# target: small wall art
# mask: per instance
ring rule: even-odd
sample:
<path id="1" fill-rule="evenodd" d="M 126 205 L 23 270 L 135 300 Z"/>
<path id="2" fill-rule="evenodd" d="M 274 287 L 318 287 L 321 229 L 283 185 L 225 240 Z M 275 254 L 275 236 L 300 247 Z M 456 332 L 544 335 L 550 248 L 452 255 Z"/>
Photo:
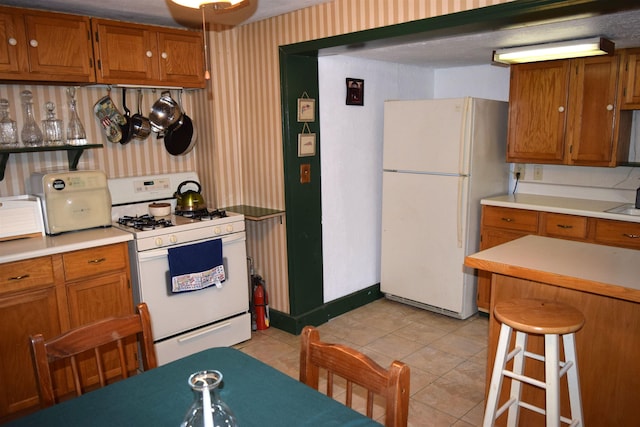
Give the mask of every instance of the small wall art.
<path id="1" fill-rule="evenodd" d="M 346 105 L 355 105 L 364 106 L 364 79 L 346 78 Z"/>
<path id="2" fill-rule="evenodd" d="M 298 157 L 303 157 L 314 156 L 316 153 L 316 133 L 302 133 L 298 135 Z"/>
<path id="3" fill-rule="evenodd" d="M 297 115 L 297 122 L 315 122 L 315 99 L 304 97 L 302 98 L 298 98 Z"/>

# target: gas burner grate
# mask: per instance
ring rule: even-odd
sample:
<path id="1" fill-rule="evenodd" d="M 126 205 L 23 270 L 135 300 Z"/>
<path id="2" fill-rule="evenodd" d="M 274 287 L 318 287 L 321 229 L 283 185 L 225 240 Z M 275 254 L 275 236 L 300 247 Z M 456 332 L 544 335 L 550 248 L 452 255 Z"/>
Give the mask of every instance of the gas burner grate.
<path id="1" fill-rule="evenodd" d="M 202 210 L 188 211 L 184 211 L 176 210 L 175 214 L 182 217 L 194 219 L 203 221 L 210 220 L 217 218 L 224 218 L 228 216 L 225 210 L 216 209 L 210 212 L 208 209 L 200 209 Z"/>
<path id="2" fill-rule="evenodd" d="M 145 231 L 174 226 L 174 224 L 169 220 L 165 218 L 161 219 L 157 219 L 150 215 L 147 214 L 139 216 L 124 216 L 118 219 L 118 224 L 133 228 L 137 230 Z"/>

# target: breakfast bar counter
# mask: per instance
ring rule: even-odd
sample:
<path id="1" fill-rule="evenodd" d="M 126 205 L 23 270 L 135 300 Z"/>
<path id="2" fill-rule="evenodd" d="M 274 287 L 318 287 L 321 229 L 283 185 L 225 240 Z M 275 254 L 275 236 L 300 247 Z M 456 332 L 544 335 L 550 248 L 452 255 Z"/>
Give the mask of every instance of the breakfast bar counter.
<path id="1" fill-rule="evenodd" d="M 466 257 L 465 266 L 492 272 L 492 290 L 490 306 L 490 322 L 487 372 L 492 372 L 500 326 L 492 312 L 497 302 L 517 298 L 534 298 L 565 302 L 582 311 L 586 319 L 584 327 L 576 333 L 579 372 L 585 425 L 635 425 L 640 383 L 640 364 L 637 362 L 640 346 L 640 251 L 581 242 L 529 235 Z M 544 392 L 528 386 L 523 389 L 523 399 L 544 407 Z M 521 425 L 544 425 L 543 417 L 526 410 L 521 412 Z M 536 352 L 542 352 L 542 337 L 531 337 L 528 347 Z M 531 373 L 542 378 L 542 367 L 532 364 L 527 366 Z M 563 415 L 567 416 L 568 400 L 563 392 L 562 401 Z M 491 377 L 487 373 L 487 386 Z"/>

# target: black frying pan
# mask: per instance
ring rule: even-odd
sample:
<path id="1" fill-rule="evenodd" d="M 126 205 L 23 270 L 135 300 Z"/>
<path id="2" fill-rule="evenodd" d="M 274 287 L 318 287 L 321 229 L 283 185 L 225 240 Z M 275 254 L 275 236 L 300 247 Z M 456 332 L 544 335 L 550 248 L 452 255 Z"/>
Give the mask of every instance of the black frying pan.
<path id="1" fill-rule="evenodd" d="M 176 156 L 185 155 L 193 149 L 197 140 L 197 131 L 190 117 L 183 111 L 182 117 L 175 123 L 169 127 L 164 136 L 164 144 L 167 151 L 172 155 Z M 182 109 L 182 92 L 179 93 L 179 104 Z"/>
<path id="2" fill-rule="evenodd" d="M 133 123 L 131 119 L 130 112 L 126 105 L 126 88 L 122 88 L 123 108 L 125 112 L 123 116 L 125 123 L 121 127 L 122 137 L 120 141 L 121 144 L 126 144 L 132 139 L 134 132 Z"/>

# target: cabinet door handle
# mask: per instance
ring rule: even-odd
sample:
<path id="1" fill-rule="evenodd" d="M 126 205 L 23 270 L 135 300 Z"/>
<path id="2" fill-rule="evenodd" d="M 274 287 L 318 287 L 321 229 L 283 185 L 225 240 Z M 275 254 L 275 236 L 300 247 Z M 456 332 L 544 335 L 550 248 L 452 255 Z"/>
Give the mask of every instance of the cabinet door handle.
<path id="1" fill-rule="evenodd" d="M 166 52 L 162 52 L 161 55 L 162 59 L 166 59 L 168 58 L 168 54 Z"/>
<path id="2" fill-rule="evenodd" d="M 612 104 L 608 104 L 606 107 L 607 111 L 612 111 L 614 107 L 613 106 Z"/>
<path id="3" fill-rule="evenodd" d="M 95 260 L 89 260 L 88 263 L 91 264 L 98 264 L 103 262 L 106 261 L 106 258 L 102 257 L 104 258 L 93 259 Z"/>
<path id="4" fill-rule="evenodd" d="M 502 217 L 501 220 L 507 222 L 513 222 L 513 219 L 512 218 L 508 218 Z"/>
<path id="5" fill-rule="evenodd" d="M 18 45 L 17 44 L 17 40 L 15 38 L 11 37 L 8 40 L 9 45 L 14 46 Z"/>
<path id="6" fill-rule="evenodd" d="M 623 233 L 623 236 L 634 239 L 640 238 L 640 235 L 637 234 Z"/>
<path id="7" fill-rule="evenodd" d="M 31 47 L 35 47 L 34 48 L 38 47 L 38 41 L 34 39 L 31 39 L 29 43 Z"/>
<path id="8" fill-rule="evenodd" d="M 149 58 L 151 58 L 153 55 L 152 51 L 148 50 L 147 52 L 146 50 L 146 56 Z"/>
<path id="9" fill-rule="evenodd" d="M 570 225 L 558 224 L 557 223 L 557 227 L 564 229 L 570 229 L 574 227 Z"/>
<path id="10" fill-rule="evenodd" d="M 564 106 L 560 106 L 558 109 L 558 111 L 562 113 L 562 112 L 566 111 L 565 110 Z"/>
<path id="11" fill-rule="evenodd" d="M 21 275 L 8 278 L 10 279 L 8 280 L 13 280 L 17 281 L 18 280 L 22 280 L 30 277 L 29 273 L 24 275 Z"/>

